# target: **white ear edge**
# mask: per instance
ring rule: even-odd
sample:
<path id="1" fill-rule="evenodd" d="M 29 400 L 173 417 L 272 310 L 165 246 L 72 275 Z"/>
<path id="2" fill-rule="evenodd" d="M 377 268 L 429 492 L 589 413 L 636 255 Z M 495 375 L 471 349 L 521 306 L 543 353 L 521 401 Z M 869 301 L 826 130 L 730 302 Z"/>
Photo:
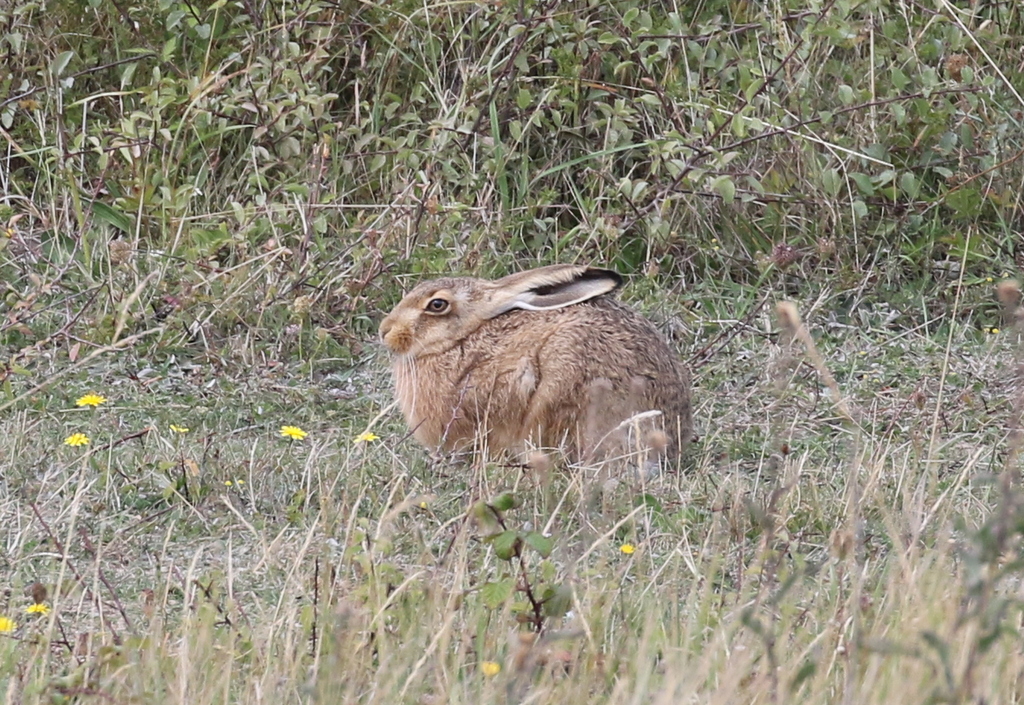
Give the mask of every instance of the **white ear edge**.
<path id="1" fill-rule="evenodd" d="M 523 273 L 499 289 L 494 308 L 487 316 L 491 318 L 514 309 L 533 311 L 553 310 L 573 306 L 612 292 L 622 284 L 621 276 L 614 272 L 596 268 L 549 268 Z M 511 277 L 501 281 L 508 282 Z"/>
<path id="2" fill-rule="evenodd" d="M 528 292 L 524 294 L 514 302 L 510 308 L 514 308 L 532 311 L 553 310 L 577 304 L 590 299 L 595 298 L 590 290 L 585 292 L 581 292 L 579 296 L 563 302 L 553 305 L 536 305 L 532 303 L 535 299 L 549 297 L 542 297 L 532 292 Z"/>

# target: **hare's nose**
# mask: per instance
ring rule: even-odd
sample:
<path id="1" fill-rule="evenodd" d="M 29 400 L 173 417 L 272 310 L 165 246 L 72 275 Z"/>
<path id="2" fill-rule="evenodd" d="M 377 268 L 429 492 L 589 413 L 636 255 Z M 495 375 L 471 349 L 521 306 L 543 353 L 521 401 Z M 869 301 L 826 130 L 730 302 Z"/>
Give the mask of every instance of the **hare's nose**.
<path id="1" fill-rule="evenodd" d="M 393 321 L 389 318 L 391 317 L 387 317 L 380 323 L 378 331 L 379 336 L 382 340 L 386 337 L 388 333 L 393 327 Z"/>

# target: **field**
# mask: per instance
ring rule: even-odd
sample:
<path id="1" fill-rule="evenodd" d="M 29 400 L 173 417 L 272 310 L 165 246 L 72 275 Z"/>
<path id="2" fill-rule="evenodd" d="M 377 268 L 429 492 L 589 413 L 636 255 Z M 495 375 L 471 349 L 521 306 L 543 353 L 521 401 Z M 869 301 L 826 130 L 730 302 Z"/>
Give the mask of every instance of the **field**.
<path id="1" fill-rule="evenodd" d="M 1024 318 L 1018 281 L 1024 261 L 1024 10 L 1015 3 L 887 0 L 641 2 L 217 2 L 40 0 L 0 6 L 0 527 L 0 692 L 5 703 L 998 703 L 1022 701 Z M 381 318 L 417 281 L 452 272 L 490 278 L 553 262 L 594 263 L 624 274 L 624 299 L 654 321 L 693 372 L 697 439 L 680 463 L 653 477 L 565 463 L 555 454 L 527 468 L 508 459 L 433 457 L 415 443 L 394 406 L 387 357 L 375 334 Z"/>

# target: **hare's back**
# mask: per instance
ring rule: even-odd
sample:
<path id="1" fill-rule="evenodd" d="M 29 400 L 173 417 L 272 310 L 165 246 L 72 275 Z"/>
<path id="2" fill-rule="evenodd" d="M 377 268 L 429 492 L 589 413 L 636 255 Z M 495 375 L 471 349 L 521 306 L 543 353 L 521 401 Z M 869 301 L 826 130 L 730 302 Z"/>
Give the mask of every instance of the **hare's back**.
<path id="1" fill-rule="evenodd" d="M 582 359 L 597 363 L 613 363 L 639 365 L 640 369 L 659 370 L 674 361 L 675 355 L 662 335 L 653 324 L 632 308 L 611 298 L 601 298 L 574 306 L 552 311 L 533 312 L 548 319 L 550 330 L 545 340 L 545 348 L 565 353 L 575 351 L 583 354 Z"/>
<path id="2" fill-rule="evenodd" d="M 544 376 L 584 384 L 595 379 L 606 379 L 615 384 L 634 384 L 637 379 L 646 380 L 655 387 L 682 385 L 687 383 L 685 372 L 677 360 L 676 354 L 653 324 L 633 309 L 613 299 L 603 298 L 560 309 L 541 311 L 513 311 L 494 320 L 502 330 L 493 332 L 504 338 L 504 348 L 516 356 L 531 356 Z"/>

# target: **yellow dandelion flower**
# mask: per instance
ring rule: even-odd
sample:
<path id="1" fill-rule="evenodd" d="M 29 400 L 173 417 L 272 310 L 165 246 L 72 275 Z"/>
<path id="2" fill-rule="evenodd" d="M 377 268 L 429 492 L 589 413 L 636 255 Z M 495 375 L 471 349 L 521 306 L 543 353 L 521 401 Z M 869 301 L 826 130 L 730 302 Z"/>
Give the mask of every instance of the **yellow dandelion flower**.
<path id="1" fill-rule="evenodd" d="M 95 408 L 107 401 L 105 397 L 101 395 L 93 393 L 89 393 L 76 400 L 76 405 L 80 407 L 90 406 Z"/>
<path id="2" fill-rule="evenodd" d="M 175 424 L 170 424 L 170 430 L 176 433 L 183 434 L 188 433 L 190 429 L 188 427 L 182 426 Z"/>
<path id="3" fill-rule="evenodd" d="M 628 543 L 622 544 L 619 548 L 620 552 L 626 555 L 630 555 L 634 553 L 636 549 L 634 545 Z"/>
<path id="4" fill-rule="evenodd" d="M 496 676 L 501 670 L 501 666 L 499 663 L 492 661 L 485 661 L 481 663 L 481 670 L 484 675 L 490 677 Z"/>
<path id="5" fill-rule="evenodd" d="M 90 443 L 90 439 L 83 433 L 75 433 L 65 439 L 64 444 L 74 447 L 86 445 Z"/>
<path id="6" fill-rule="evenodd" d="M 240 486 L 245 484 L 245 481 L 243 480 L 237 480 L 236 483 L 237 485 L 241 485 Z"/>
<path id="7" fill-rule="evenodd" d="M 367 431 L 362 433 L 354 439 L 353 443 L 356 444 L 375 441 L 379 440 L 379 436 L 371 432 Z"/>
<path id="8" fill-rule="evenodd" d="M 996 327 L 993 327 L 989 329 L 989 333 L 994 335 L 999 333 L 1000 329 Z"/>
<path id="9" fill-rule="evenodd" d="M 428 504 L 426 501 L 422 501 L 418 504 L 420 508 L 425 510 L 428 509 Z"/>
<path id="10" fill-rule="evenodd" d="M 230 487 L 234 484 L 233 483 L 231 480 L 228 480 L 224 482 L 225 486 Z"/>
<path id="11" fill-rule="evenodd" d="M 280 435 L 296 440 L 303 440 L 308 434 L 307 432 L 296 426 L 282 426 L 280 430 Z"/>
<path id="12" fill-rule="evenodd" d="M 15 631 L 17 628 L 17 623 L 13 620 L 5 616 L 0 615 L 0 633 L 9 633 Z"/>
<path id="13" fill-rule="evenodd" d="M 26 614 L 36 614 L 45 615 L 50 612 L 50 607 L 41 603 L 37 603 L 30 606 L 26 609 Z"/>

